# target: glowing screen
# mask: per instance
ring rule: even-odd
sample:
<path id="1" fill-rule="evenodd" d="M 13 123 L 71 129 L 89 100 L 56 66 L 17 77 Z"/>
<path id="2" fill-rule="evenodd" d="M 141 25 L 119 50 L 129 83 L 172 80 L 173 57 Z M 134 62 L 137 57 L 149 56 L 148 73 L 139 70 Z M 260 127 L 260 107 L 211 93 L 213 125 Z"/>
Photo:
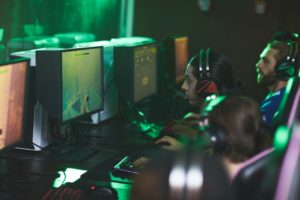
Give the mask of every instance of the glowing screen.
<path id="1" fill-rule="evenodd" d="M 26 79 L 27 61 L 13 63 L 0 66 L 0 150 L 8 146 L 18 142 L 22 139 L 23 123 L 24 105 L 25 89 Z"/>
<path id="2" fill-rule="evenodd" d="M 70 119 L 76 118 L 85 114 L 94 112 L 101 109 L 103 104 L 102 93 L 102 65 L 101 48 L 91 48 L 89 49 L 73 49 L 72 51 L 68 51 L 62 52 L 62 99 L 63 121 L 72 120 Z"/>

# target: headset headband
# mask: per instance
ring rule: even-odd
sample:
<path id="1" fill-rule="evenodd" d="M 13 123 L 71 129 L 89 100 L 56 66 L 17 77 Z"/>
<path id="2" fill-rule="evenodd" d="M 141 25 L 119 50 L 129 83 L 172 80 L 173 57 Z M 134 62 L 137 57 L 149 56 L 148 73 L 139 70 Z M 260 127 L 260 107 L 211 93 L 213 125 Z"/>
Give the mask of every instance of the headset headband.
<path id="1" fill-rule="evenodd" d="M 201 49 L 199 53 L 199 70 L 200 74 L 202 70 L 203 72 L 203 59 L 204 49 Z"/>
<path id="2" fill-rule="evenodd" d="M 287 60 L 291 60 L 292 63 L 296 62 L 295 61 L 296 55 L 297 57 L 298 49 L 298 45 L 297 43 L 293 41 L 289 41 L 288 44 L 289 48 L 288 57 L 287 55 Z"/>
<path id="3" fill-rule="evenodd" d="M 211 48 L 207 48 L 206 50 L 202 49 L 200 50 L 199 55 L 199 66 L 198 71 L 199 69 L 200 78 L 203 78 L 203 74 L 206 74 L 206 77 L 209 78 L 210 74 L 210 66 L 209 62 L 210 56 Z M 204 62 L 204 53 L 205 55 L 205 65 Z"/>

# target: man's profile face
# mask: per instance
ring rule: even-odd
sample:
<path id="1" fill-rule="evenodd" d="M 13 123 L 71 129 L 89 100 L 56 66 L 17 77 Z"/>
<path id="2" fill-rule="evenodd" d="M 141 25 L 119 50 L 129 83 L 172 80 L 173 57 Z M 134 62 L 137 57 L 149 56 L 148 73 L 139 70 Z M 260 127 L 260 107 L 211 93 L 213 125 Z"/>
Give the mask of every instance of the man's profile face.
<path id="1" fill-rule="evenodd" d="M 267 87 L 269 87 L 275 84 L 277 80 L 276 76 L 275 75 L 275 67 L 277 63 L 277 61 L 275 57 L 276 55 L 279 51 L 275 49 L 271 48 L 267 46 L 260 55 L 260 58 L 256 65 L 257 81 L 257 82 L 259 85 L 263 85 Z"/>
<path id="2" fill-rule="evenodd" d="M 200 101 L 201 100 L 197 92 L 197 87 L 198 81 L 196 77 L 194 76 L 193 72 L 194 68 L 190 65 L 188 65 L 186 71 L 186 77 L 184 82 L 182 85 L 182 90 L 184 90 L 186 97 L 189 101 L 190 105 L 199 107 Z"/>

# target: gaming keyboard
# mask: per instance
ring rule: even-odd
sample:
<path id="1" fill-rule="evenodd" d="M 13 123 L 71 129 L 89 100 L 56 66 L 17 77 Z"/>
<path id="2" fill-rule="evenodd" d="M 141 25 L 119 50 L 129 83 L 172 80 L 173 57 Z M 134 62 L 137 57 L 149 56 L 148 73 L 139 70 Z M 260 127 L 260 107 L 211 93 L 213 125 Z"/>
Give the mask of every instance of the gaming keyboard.
<path id="1" fill-rule="evenodd" d="M 73 187 L 70 183 L 69 185 L 65 185 L 58 188 L 52 188 L 48 190 L 41 200 L 97 200 L 116 200 L 118 199 L 118 195 L 116 190 L 112 188 L 108 187 L 106 187 L 90 186 L 88 189 L 84 190 L 77 188 Z"/>

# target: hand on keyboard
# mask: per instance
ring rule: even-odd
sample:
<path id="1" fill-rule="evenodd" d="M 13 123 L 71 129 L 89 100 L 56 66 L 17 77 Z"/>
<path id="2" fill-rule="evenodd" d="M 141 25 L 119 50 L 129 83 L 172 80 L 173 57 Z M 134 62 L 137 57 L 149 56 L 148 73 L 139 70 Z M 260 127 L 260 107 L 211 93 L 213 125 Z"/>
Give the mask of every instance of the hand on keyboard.
<path id="1" fill-rule="evenodd" d="M 166 125 L 164 129 L 162 129 L 161 134 L 160 132 L 161 137 L 166 136 L 170 136 L 176 138 L 183 136 L 186 136 L 192 139 L 196 136 L 198 132 L 197 131 L 194 127 L 195 126 L 197 126 L 197 124 L 194 120 L 192 121 L 182 119 L 180 120 L 175 120 Z"/>

